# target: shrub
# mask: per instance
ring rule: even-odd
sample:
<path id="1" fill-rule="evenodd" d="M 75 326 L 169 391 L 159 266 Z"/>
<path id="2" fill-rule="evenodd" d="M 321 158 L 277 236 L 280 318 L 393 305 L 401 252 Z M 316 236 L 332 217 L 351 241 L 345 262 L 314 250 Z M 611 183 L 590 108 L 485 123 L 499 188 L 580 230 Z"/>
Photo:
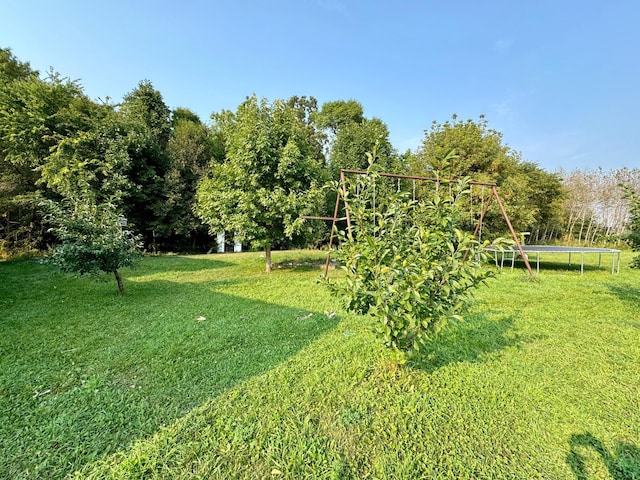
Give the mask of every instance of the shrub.
<path id="1" fill-rule="evenodd" d="M 437 190 L 429 200 L 413 201 L 406 193 L 386 191 L 382 201 L 375 199 L 381 178 L 372 166 L 367 173 L 348 185 L 345 201 L 348 206 L 353 229 L 338 231 L 337 235 L 341 245 L 334 255 L 347 273 L 343 281 L 327 281 L 333 293 L 344 297 L 348 310 L 372 315 L 377 319 L 376 332 L 386 346 L 398 353 L 417 351 L 423 345 L 434 338 L 451 319 L 460 319 L 473 289 L 486 280 L 493 272 L 481 269 L 481 264 L 486 258 L 481 245 L 473 236 L 460 228 L 463 216 L 458 206 L 459 198 L 469 190 L 468 179 L 453 182 Z"/>

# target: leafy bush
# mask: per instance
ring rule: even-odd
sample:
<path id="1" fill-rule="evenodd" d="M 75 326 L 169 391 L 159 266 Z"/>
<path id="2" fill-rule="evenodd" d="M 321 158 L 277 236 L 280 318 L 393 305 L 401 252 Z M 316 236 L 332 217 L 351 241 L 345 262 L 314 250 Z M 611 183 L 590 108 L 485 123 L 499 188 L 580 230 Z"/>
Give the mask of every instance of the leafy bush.
<path id="1" fill-rule="evenodd" d="M 53 225 L 52 231 L 62 243 L 54 247 L 45 261 L 56 265 L 63 271 L 84 274 L 114 273 L 120 292 L 125 293 L 119 272 L 120 268 L 133 265 L 140 256 L 140 239 L 130 231 L 123 227 L 114 205 L 109 203 L 95 204 L 88 202 L 79 202 L 65 206 L 50 201 L 45 205 L 48 212 L 46 219 Z"/>
<path id="2" fill-rule="evenodd" d="M 460 319 L 472 290 L 493 274 L 480 268 L 485 258 L 481 244 L 471 235 L 460 228 L 463 216 L 458 206 L 459 197 L 468 192 L 469 183 L 467 179 L 441 186 L 430 199 L 418 202 L 401 192 L 391 192 L 387 189 L 382 199 L 375 197 L 382 179 L 372 166 L 368 174 L 347 185 L 346 197 L 353 229 L 337 232 L 341 245 L 335 256 L 346 272 L 346 278 L 341 282 L 327 281 L 333 293 L 344 297 L 349 310 L 372 315 L 377 319 L 376 332 L 385 345 L 398 353 L 415 351 L 438 334 L 450 319 Z"/>

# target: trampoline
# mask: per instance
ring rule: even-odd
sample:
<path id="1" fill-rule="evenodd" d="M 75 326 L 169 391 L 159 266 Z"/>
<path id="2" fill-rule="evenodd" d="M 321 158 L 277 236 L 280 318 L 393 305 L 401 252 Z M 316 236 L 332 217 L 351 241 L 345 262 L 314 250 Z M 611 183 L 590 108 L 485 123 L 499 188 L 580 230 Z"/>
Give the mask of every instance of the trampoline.
<path id="1" fill-rule="evenodd" d="M 539 273 L 540 267 L 540 253 L 569 253 L 569 265 L 571 265 L 572 254 L 580 254 L 580 270 L 581 276 L 584 272 L 584 254 L 599 254 L 598 268 L 602 266 L 602 254 L 611 254 L 611 274 L 619 273 L 620 269 L 620 256 L 621 250 L 604 248 L 561 246 L 537 245 L 521 245 L 522 250 L 530 261 L 530 254 L 536 254 L 536 272 Z M 511 263 L 511 269 L 513 270 L 516 257 L 521 255 L 516 246 L 500 250 L 502 249 L 489 247 L 484 250 L 495 253 L 494 257 L 497 268 L 504 268 L 505 260 Z M 500 256 L 500 262 L 497 260 Z"/>

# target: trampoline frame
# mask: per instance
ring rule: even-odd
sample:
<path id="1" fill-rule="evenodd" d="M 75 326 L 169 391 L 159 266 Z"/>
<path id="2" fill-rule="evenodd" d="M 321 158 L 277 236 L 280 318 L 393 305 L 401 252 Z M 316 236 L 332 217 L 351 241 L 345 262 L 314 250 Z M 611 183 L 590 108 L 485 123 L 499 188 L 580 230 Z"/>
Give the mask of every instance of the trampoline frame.
<path id="1" fill-rule="evenodd" d="M 585 253 L 599 253 L 599 258 L 598 267 L 601 268 L 602 264 L 602 254 L 611 253 L 611 274 L 620 273 L 620 262 L 621 250 L 615 249 L 588 247 L 562 246 L 538 245 L 521 245 L 520 247 L 522 252 L 527 255 L 531 253 L 536 253 L 536 274 L 540 272 L 540 253 L 569 253 L 569 265 L 572 265 L 571 258 L 572 253 L 580 253 L 581 257 L 580 266 L 580 274 L 583 275 L 584 271 L 584 257 Z M 522 253 L 514 247 L 505 249 L 501 249 L 493 247 L 487 247 L 485 251 L 493 252 L 495 263 L 497 268 L 503 269 L 505 260 L 511 261 L 511 270 L 513 270 L 516 257 Z M 498 257 L 500 256 L 500 264 L 498 264 Z M 616 266 L 616 257 L 617 259 L 617 269 Z"/>

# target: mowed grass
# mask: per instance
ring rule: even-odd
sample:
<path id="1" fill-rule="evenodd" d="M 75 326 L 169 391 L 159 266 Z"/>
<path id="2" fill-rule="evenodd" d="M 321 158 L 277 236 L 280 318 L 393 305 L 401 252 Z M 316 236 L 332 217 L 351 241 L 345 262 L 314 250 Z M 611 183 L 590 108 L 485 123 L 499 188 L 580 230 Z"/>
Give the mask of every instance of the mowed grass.
<path id="1" fill-rule="evenodd" d="M 105 283 L 61 275 L 35 262 L 0 263 L 0 475 L 4 478 L 333 478 L 640 479 L 640 273 L 626 267 L 632 255 L 623 253 L 621 274 L 610 275 L 610 264 L 597 269 L 597 259 L 585 258 L 585 274 L 562 258 L 543 261 L 537 283 L 529 280 L 523 269 L 505 270 L 477 292 L 475 305 L 463 323 L 451 324 L 432 346 L 406 366 L 396 369 L 371 332 L 372 318 L 347 314 L 318 282 L 320 252 L 274 252 L 274 259 L 285 267 L 265 275 L 263 260 L 258 253 L 203 256 L 146 258 L 138 269 L 124 272 L 126 296 L 119 296 L 112 278 Z"/>

